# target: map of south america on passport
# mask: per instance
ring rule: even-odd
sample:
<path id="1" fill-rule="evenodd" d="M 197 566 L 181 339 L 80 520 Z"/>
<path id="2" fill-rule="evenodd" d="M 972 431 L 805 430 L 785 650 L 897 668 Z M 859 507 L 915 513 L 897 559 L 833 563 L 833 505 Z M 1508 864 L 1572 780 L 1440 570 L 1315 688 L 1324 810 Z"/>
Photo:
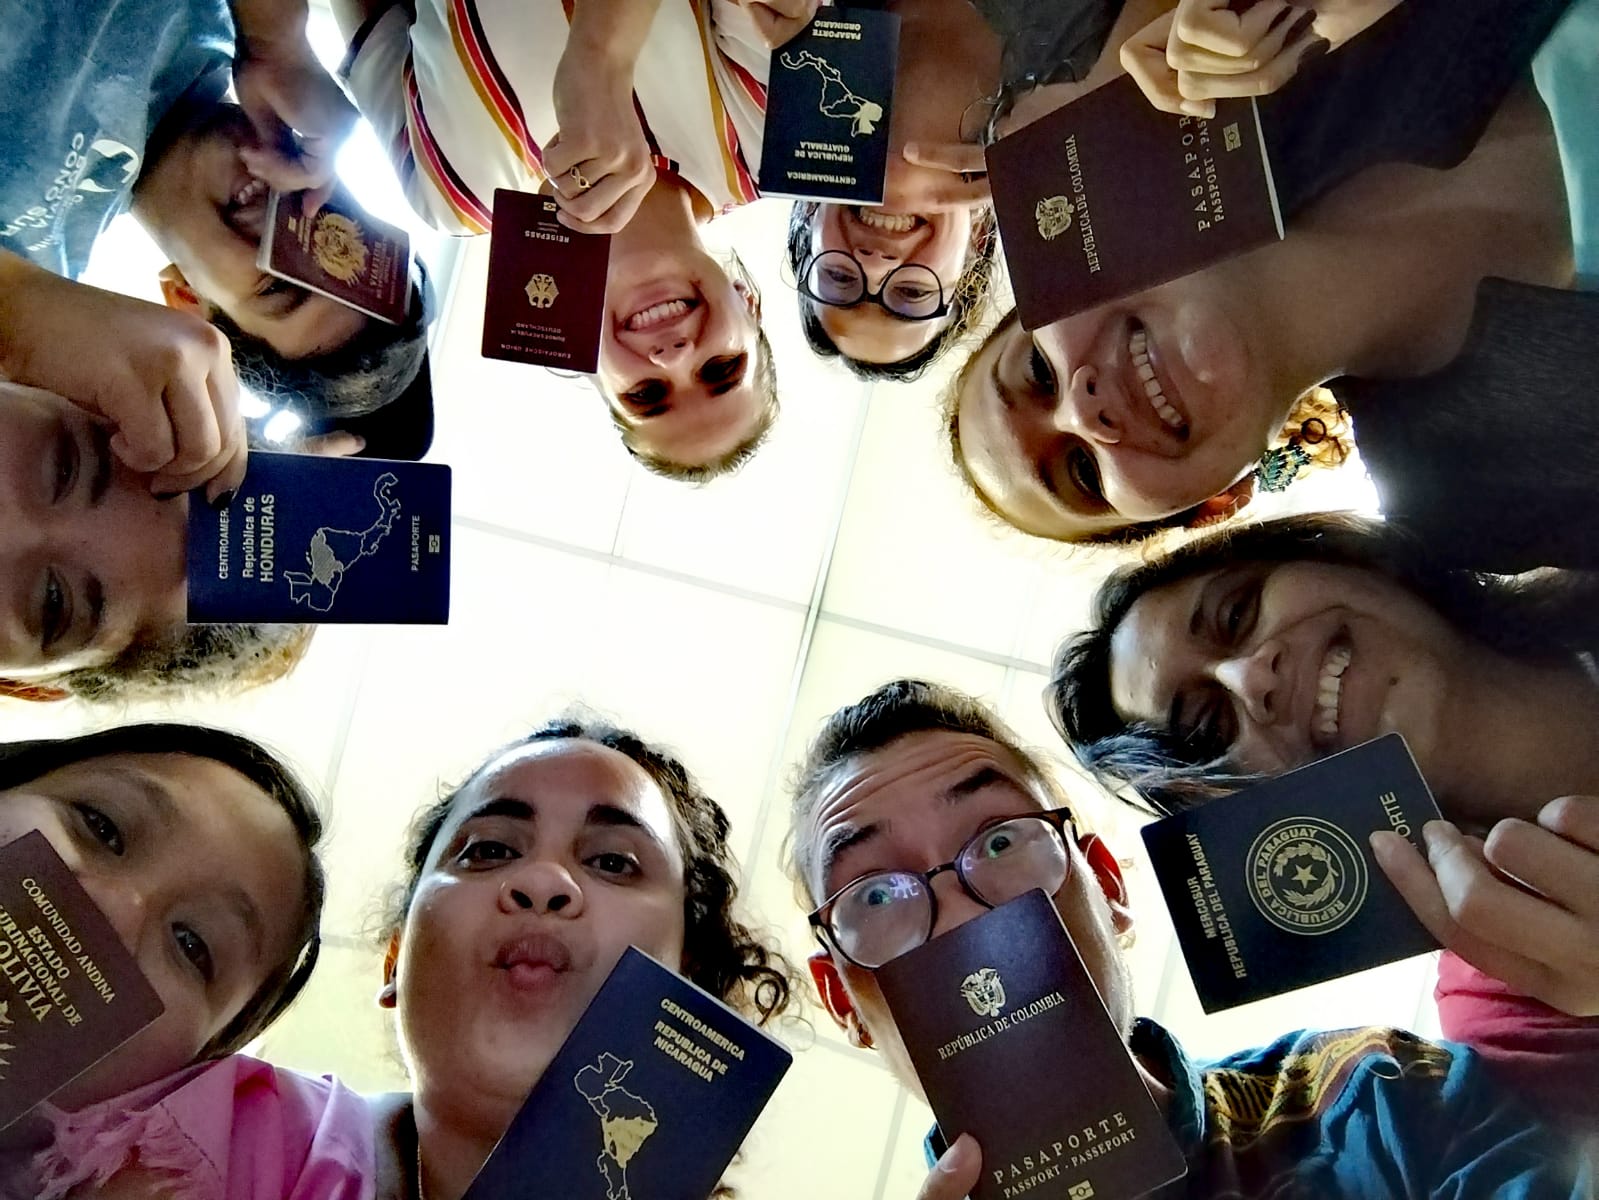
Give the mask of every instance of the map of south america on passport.
<path id="1" fill-rule="evenodd" d="M 399 481 L 394 474 L 386 472 L 375 483 L 373 493 L 380 509 L 378 517 L 370 527 L 360 532 L 324 527 L 317 530 L 305 555 L 311 572 L 285 571 L 284 577 L 289 586 L 291 600 L 323 613 L 331 611 L 345 573 L 362 558 L 373 555 L 390 533 L 402 506 L 390 491 Z"/>

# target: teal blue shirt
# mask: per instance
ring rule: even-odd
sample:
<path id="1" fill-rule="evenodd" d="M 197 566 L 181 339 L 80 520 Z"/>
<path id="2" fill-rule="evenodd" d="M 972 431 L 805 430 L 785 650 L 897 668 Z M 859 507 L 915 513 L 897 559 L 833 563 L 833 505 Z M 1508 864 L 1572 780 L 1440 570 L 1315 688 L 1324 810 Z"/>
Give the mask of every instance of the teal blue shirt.
<path id="1" fill-rule="evenodd" d="M 1553 120 L 1566 186 L 1577 274 L 1577 288 L 1599 291 L 1599 0 L 1578 0 L 1561 20 L 1533 60 L 1534 79 Z"/>

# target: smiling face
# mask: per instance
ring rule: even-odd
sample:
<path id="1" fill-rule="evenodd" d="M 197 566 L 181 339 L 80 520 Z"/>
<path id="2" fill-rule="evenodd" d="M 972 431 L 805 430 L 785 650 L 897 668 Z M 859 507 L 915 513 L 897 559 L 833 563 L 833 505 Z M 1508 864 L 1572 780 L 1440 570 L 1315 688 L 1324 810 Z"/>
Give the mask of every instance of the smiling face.
<path id="1" fill-rule="evenodd" d="M 835 250 L 852 254 L 863 268 L 867 294 L 874 294 L 883 289 L 890 273 L 908 265 L 929 269 L 942 285 L 943 299 L 948 304 L 971 248 L 972 210 L 910 212 L 848 205 L 822 204 L 811 219 L 811 255 Z M 895 363 L 911 357 L 929 345 L 954 317 L 950 314 L 928 320 L 907 320 L 870 301 L 847 308 L 827 305 L 802 295 L 800 303 L 808 305 L 841 353 L 852 360 L 876 363 Z M 914 277 L 908 285 L 924 291 L 927 284 Z M 906 271 L 895 276 L 896 287 L 908 279 Z"/>
<path id="2" fill-rule="evenodd" d="M 599 360 L 599 382 L 618 421 L 630 429 L 629 443 L 655 457 L 690 467 L 717 461 L 750 437 L 768 403 L 759 386 L 759 304 L 752 291 L 696 245 L 681 247 L 641 249 L 615 255 L 610 263 Z"/>
<path id="3" fill-rule="evenodd" d="M 106 662 L 143 636 L 161 636 L 184 623 L 186 610 L 186 498 L 156 501 L 145 479 L 126 470 L 110 452 L 107 429 L 57 395 L 0 381 L 0 676 L 31 680 Z"/>
<path id="4" fill-rule="evenodd" d="M 239 148 L 254 145 L 254 134 L 241 109 L 223 103 L 195 127 L 181 134 L 142 174 L 135 188 L 134 213 L 177 269 L 162 277 L 169 304 L 204 311 L 207 303 L 221 310 L 245 333 L 268 343 L 285 358 L 296 359 L 326 354 L 346 344 L 366 326 L 368 319 L 363 313 L 262 272 L 255 264 L 267 211 L 267 187 L 245 170 Z"/>
<path id="5" fill-rule="evenodd" d="M 462 791 L 433 844 L 401 932 L 396 974 L 401 1041 L 420 1105 L 454 1112 L 492 1137 L 503 1129 L 629 944 L 676 968 L 681 962 L 685 927 L 683 862 L 666 801 L 647 773 L 623 754 L 586 741 L 547 741 L 511 751 Z"/>
<path id="6" fill-rule="evenodd" d="M 288 816 L 276 802 L 234 769 L 208 759 L 179 754 L 103 756 L 47 773 L 21 786 L 0 792 L 0 845 L 33 831 L 43 832 L 111 923 L 164 1003 L 165 1011 L 154 1023 L 51 1100 L 70 1111 L 144 1085 L 185 1066 L 242 1011 L 276 966 L 291 957 L 306 885 L 304 855 Z"/>
<path id="7" fill-rule="evenodd" d="M 1053 803 L 1010 750 L 990 739 L 972 734 L 939 731 L 908 734 L 838 770 L 793 835 L 807 887 L 816 904 L 863 875 L 886 870 L 924 871 L 951 860 L 979 830 L 1001 818 L 1043 811 Z M 1074 845 L 1067 879 L 1055 896 L 1057 908 L 1118 1028 L 1129 1029 L 1133 1017 L 1130 975 L 1116 945 L 1116 933 L 1131 924 L 1125 909 L 1114 913 L 1095 875 Z M 921 1095 L 920 1084 L 872 972 L 853 965 L 835 950 L 832 955 L 856 1013 L 902 1084 Z M 989 911 L 960 888 L 948 871 L 933 882 L 939 912 L 934 937 Z"/>
<path id="8" fill-rule="evenodd" d="M 1279 565 L 1244 564 L 1213 571 L 1151 591 L 1137 601 L 1111 637 L 1111 702 L 1124 720 L 1145 722 L 1189 740 L 1198 762 L 1224 755 L 1242 771 L 1275 774 L 1392 731 L 1403 733 L 1422 771 L 1441 791 L 1448 790 L 1451 763 L 1441 751 L 1456 681 L 1481 649 L 1412 593 L 1376 572 L 1357 567 L 1298 562 Z"/>
<path id="9" fill-rule="evenodd" d="M 1290 382 L 1265 318 L 1254 305 L 1251 277 L 1266 260 L 1247 256 L 1027 333 L 1011 315 L 962 374 L 956 412 L 962 458 L 972 480 L 993 506 L 1017 529 L 1068 542 L 1174 515 L 1224 491 L 1250 469 L 1286 420 L 1294 398 L 1309 382 Z"/>

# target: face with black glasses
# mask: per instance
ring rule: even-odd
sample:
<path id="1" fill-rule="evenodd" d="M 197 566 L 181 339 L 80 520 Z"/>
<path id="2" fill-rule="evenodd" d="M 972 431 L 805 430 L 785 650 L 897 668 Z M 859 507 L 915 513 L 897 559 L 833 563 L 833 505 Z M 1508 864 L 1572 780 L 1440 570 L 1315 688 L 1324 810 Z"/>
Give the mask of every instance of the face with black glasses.
<path id="1" fill-rule="evenodd" d="M 972 213 L 969 207 L 952 211 L 892 212 L 884 208 L 821 204 L 811 220 L 812 237 L 808 261 L 820 258 L 826 269 L 808 268 L 801 284 L 802 303 L 810 305 L 826 333 L 845 356 L 860 361 L 886 363 L 907 359 L 927 346 L 949 323 L 950 288 L 960 278 L 971 245 Z M 866 294 L 880 294 L 883 303 L 854 302 Z M 845 272 L 860 275 L 860 282 L 846 287 Z"/>
<path id="2" fill-rule="evenodd" d="M 1176 735 L 1188 749 L 1185 758 L 1204 763 L 1223 756 L 1235 770 L 1272 775 L 1395 730 L 1404 735 L 1424 774 L 1442 791 L 1450 776 L 1449 756 L 1441 750 L 1450 731 L 1450 716 L 1485 648 L 1461 634 L 1428 604 L 1378 572 L 1350 566 L 1291 561 L 1285 564 L 1242 564 L 1208 572 L 1150 591 L 1135 602 L 1111 639 L 1110 683 L 1113 706 L 1125 720 L 1144 722 Z"/>
<path id="3" fill-rule="evenodd" d="M 919 1085 L 870 967 L 979 916 L 993 905 L 1038 886 L 1051 891 L 1064 921 L 1119 1028 L 1129 1028 L 1133 1013 L 1130 980 L 1115 938 L 1131 925 L 1112 858 L 1097 855 L 1091 866 L 1074 836 L 1070 819 L 1008 749 L 986 737 L 942 731 L 909 734 L 840 768 L 794 833 L 807 889 L 815 902 L 827 962 L 812 961 L 831 1012 L 843 1023 L 852 1011 L 903 1084 L 916 1091 Z"/>
<path id="4" fill-rule="evenodd" d="M 234 769 L 209 759 L 183 754 L 119 754 L 87 759 L 0 792 L 0 845 L 34 831 L 42 832 L 107 917 L 166 1006 L 157 1021 L 51 1099 L 70 1111 L 153 1082 L 187 1065 L 237 1017 L 274 969 L 291 956 L 306 884 L 303 851 L 289 818 L 276 801 Z"/>
<path id="5" fill-rule="evenodd" d="M 0 677 L 35 679 L 108 661 L 140 637 L 162 635 L 185 622 L 186 498 L 159 501 L 150 493 L 148 480 L 125 469 L 110 451 L 109 431 L 68 401 L 52 393 L 0 381 Z"/>
<path id="6" fill-rule="evenodd" d="M 748 437 L 766 402 L 758 392 L 759 304 L 754 292 L 696 244 L 670 247 L 652 246 L 613 252 L 607 284 L 606 319 L 601 338 L 598 377 L 615 417 L 631 429 L 631 444 L 657 457 L 689 466 L 717 460 Z"/>

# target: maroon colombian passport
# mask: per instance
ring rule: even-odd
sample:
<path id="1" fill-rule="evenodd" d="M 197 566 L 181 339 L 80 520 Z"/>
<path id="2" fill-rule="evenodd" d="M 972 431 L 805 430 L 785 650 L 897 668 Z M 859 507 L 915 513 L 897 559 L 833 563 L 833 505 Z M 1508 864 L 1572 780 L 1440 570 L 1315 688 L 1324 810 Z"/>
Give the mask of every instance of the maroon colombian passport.
<path id="1" fill-rule="evenodd" d="M 1185 1161 L 1047 894 L 1036 889 L 929 942 L 881 967 L 875 975 L 947 1143 L 969 1132 L 981 1147 L 983 1172 L 970 1200 L 1120 1200 L 1141 1196 L 1186 1173 Z"/>
<path id="2" fill-rule="evenodd" d="M 1211 120 L 1165 113 L 1154 108 L 1131 77 L 1123 76 L 999 140 L 986 151 L 990 185 L 1022 326 L 1029 330 L 1193 272 L 1282 237 L 1282 225 L 1254 99 L 1220 99 Z"/>
<path id="3" fill-rule="evenodd" d="M 579 234 L 557 222 L 558 205 L 550 196 L 499 189 L 495 193 L 482 347 L 482 356 L 592 374 L 596 370 L 603 321 L 610 236 Z"/>
<path id="4" fill-rule="evenodd" d="M 6 1127 L 153 1022 L 164 1008 L 116 932 L 42 833 L 33 832 L 0 847 L 0 1130 Z"/>
<path id="5" fill-rule="evenodd" d="M 375 217 L 359 206 L 348 192 L 340 189 L 310 218 L 303 216 L 303 192 L 283 193 L 274 191 L 269 198 L 265 229 L 258 252 L 259 268 L 391 324 L 403 324 L 409 311 L 410 239 L 404 231 Z"/>

